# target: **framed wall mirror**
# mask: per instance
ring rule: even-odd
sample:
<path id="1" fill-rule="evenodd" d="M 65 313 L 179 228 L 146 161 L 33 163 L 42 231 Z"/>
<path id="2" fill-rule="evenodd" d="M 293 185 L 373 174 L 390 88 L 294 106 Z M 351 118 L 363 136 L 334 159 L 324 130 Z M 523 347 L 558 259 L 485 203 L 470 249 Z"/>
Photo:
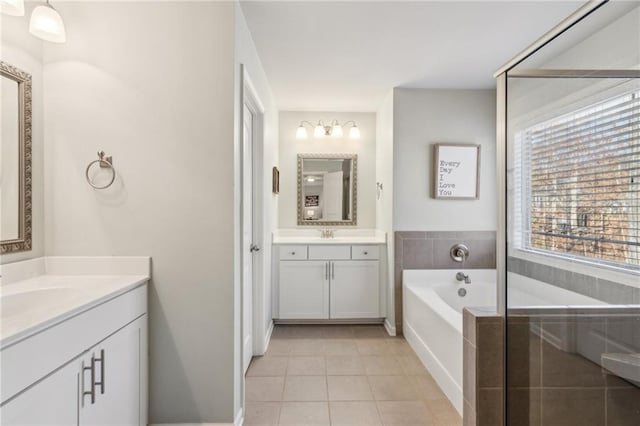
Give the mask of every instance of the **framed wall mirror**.
<path id="1" fill-rule="evenodd" d="M 355 226 L 357 222 L 357 154 L 299 154 L 297 168 L 297 211 L 298 225 L 319 226 Z"/>
<path id="2" fill-rule="evenodd" d="M 30 250 L 32 245 L 31 156 L 31 138 L 32 80 L 31 75 L 5 62 L 0 61 L 1 132 L 0 137 L 0 253 L 4 254 Z"/>

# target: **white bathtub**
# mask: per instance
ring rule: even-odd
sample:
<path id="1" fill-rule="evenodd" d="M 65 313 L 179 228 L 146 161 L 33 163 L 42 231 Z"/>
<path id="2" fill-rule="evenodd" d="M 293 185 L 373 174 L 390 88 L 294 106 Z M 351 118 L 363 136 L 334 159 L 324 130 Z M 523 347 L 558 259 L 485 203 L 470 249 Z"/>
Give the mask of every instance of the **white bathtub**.
<path id="1" fill-rule="evenodd" d="M 462 389 L 463 365 L 463 348 L 462 311 L 464 307 L 482 307 L 492 311 L 496 311 L 496 270 L 466 270 L 472 280 L 471 284 L 465 284 L 457 281 L 454 276 L 461 270 L 404 270 L 403 275 L 403 327 L 405 337 L 449 399 L 460 413 L 462 413 L 463 397 Z M 607 305 L 604 302 L 538 281 L 508 272 L 509 289 L 508 296 L 509 308 L 588 307 Z M 559 329 L 555 334 L 545 333 L 544 337 L 551 340 L 560 349 L 571 342 L 572 330 Z M 463 298 L 458 295 L 458 288 L 464 288 L 467 293 Z M 587 354 L 583 354 L 588 358 L 594 358 Z"/>
<path id="2" fill-rule="evenodd" d="M 462 416 L 463 398 L 462 387 L 463 349 L 462 311 L 464 307 L 486 307 L 492 310 L 496 309 L 496 270 L 465 270 L 472 280 L 471 284 L 465 284 L 456 280 L 454 275 L 461 270 L 404 270 L 403 275 L 403 328 L 404 336 L 456 409 Z M 458 295 L 458 288 L 464 288 L 467 293 L 463 298 Z"/>

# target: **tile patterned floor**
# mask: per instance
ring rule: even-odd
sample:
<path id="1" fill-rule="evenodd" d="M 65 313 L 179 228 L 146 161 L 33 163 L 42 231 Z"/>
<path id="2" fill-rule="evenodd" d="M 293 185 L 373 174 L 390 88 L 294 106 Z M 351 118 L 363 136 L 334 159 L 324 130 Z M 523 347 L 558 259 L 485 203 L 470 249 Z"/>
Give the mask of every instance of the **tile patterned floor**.
<path id="1" fill-rule="evenodd" d="M 246 408 L 244 425 L 283 425 L 306 426 L 326 425 L 343 426 L 462 426 L 461 418 L 407 343 L 402 337 L 389 337 L 382 326 L 310 326 L 277 326 L 274 330 L 269 348 L 265 356 L 254 358 L 247 372 L 246 385 Z"/>

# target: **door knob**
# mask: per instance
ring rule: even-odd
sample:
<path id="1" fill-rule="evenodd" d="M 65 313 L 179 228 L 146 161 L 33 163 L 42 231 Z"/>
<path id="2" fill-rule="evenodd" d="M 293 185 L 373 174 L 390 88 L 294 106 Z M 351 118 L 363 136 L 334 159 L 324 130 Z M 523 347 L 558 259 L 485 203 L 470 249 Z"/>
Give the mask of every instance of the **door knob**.
<path id="1" fill-rule="evenodd" d="M 255 244 L 251 244 L 250 248 L 250 252 L 252 253 L 260 251 L 260 247 Z"/>

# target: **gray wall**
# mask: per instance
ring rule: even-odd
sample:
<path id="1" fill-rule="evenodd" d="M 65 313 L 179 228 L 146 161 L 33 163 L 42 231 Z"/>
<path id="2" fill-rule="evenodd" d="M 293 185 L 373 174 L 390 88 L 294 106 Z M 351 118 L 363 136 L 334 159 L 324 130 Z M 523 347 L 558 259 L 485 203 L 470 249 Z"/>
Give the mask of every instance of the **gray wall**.
<path id="1" fill-rule="evenodd" d="M 150 422 L 157 423 L 231 422 L 234 417 L 234 269 L 234 22 L 235 4 L 228 2 L 184 2 L 122 3 L 73 2 L 57 4 L 67 27 L 67 43 L 60 45 L 48 44 L 45 50 L 46 248 L 47 255 L 151 255 L 153 280 L 149 296 L 150 322 Z M 84 182 L 84 169 L 100 149 L 113 156 L 118 178 L 110 190 L 94 191 Z"/>
<path id="2" fill-rule="evenodd" d="M 399 231 L 423 230 L 428 231 L 474 231 L 496 230 L 495 124 L 496 120 L 495 90 L 462 90 L 394 89 L 393 123 L 394 129 L 394 149 L 393 216 L 394 230 Z M 433 182 L 432 156 L 433 144 L 446 142 L 476 144 L 481 144 L 480 200 L 437 200 L 431 197 Z"/>

